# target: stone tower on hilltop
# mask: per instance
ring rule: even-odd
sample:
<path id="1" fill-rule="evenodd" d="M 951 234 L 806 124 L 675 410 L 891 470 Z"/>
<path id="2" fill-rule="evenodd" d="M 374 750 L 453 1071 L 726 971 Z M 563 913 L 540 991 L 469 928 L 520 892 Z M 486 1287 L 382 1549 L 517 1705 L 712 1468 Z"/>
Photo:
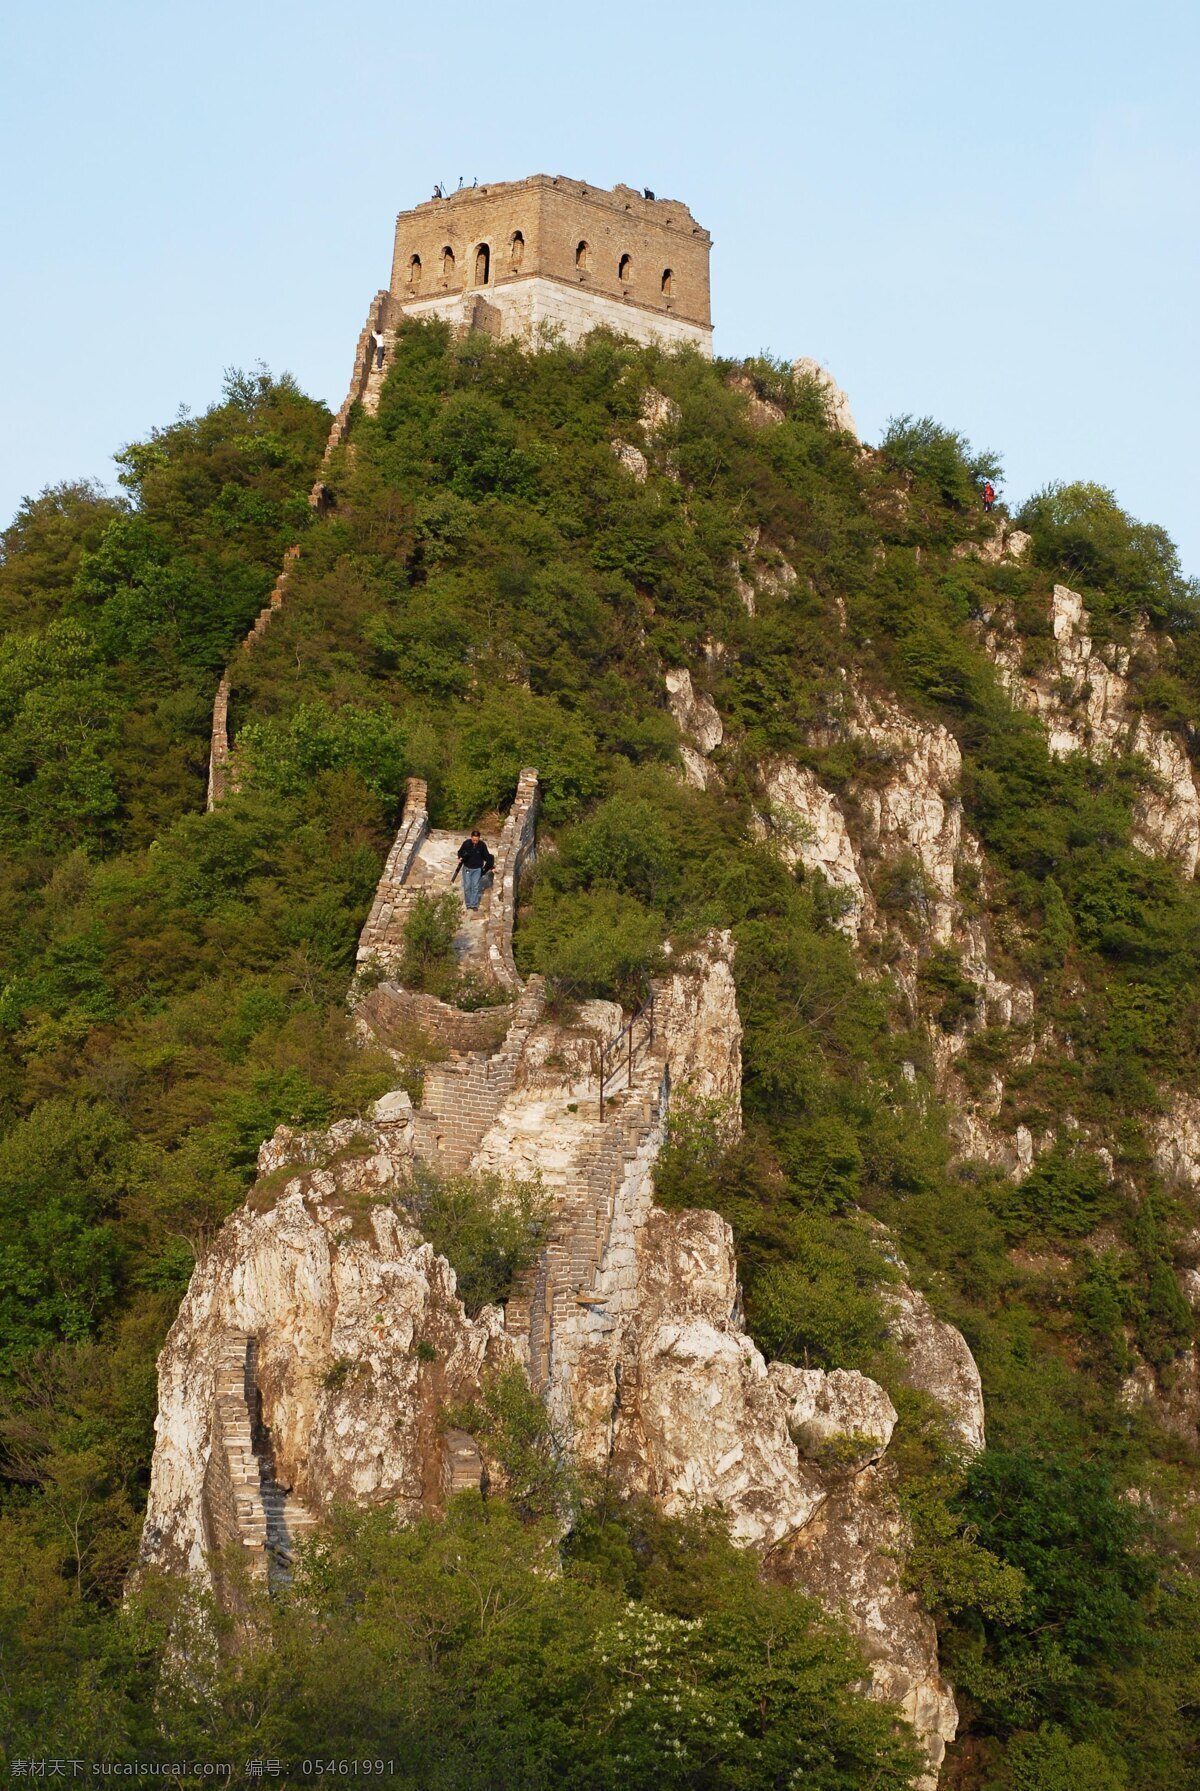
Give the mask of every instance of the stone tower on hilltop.
<path id="1" fill-rule="evenodd" d="M 558 176 L 535 175 L 521 181 L 466 188 L 398 214 L 386 322 L 394 325 L 400 315 L 439 317 L 463 327 L 534 343 L 545 326 L 572 343 L 601 325 L 641 342 L 691 343 L 711 355 L 709 264 L 711 237 L 682 203 L 645 196 L 622 184 L 609 191 Z"/>

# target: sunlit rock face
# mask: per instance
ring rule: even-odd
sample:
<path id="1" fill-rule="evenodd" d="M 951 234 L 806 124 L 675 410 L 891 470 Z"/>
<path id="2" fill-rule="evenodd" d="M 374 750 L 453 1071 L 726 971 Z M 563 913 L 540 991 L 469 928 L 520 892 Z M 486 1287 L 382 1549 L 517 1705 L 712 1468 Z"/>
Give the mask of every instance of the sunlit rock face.
<path id="1" fill-rule="evenodd" d="M 499 1104 L 484 1112 L 467 1169 L 540 1180 L 553 1210 L 541 1258 L 518 1278 L 506 1305 L 467 1316 L 451 1268 L 410 1225 L 402 1200 L 415 1160 L 453 1115 L 415 1109 L 400 1088 L 378 1100 L 368 1117 L 308 1135 L 281 1129 L 262 1147 L 259 1182 L 198 1267 L 160 1360 L 157 1439 L 142 1561 L 206 1574 L 217 1544 L 240 1539 L 250 1557 L 270 1532 L 269 1493 L 249 1484 L 262 1464 L 293 1532 L 314 1526 L 335 1501 L 393 1504 L 406 1519 L 437 1508 L 460 1486 L 502 1482 L 502 1464 L 458 1428 L 456 1414 L 500 1371 L 518 1365 L 546 1402 L 558 1439 L 574 1460 L 674 1513 L 720 1509 L 736 1542 L 757 1549 L 843 1612 L 869 1652 L 874 1695 L 894 1697 L 912 1717 L 933 1768 L 954 1726 L 954 1703 L 940 1675 L 934 1631 L 900 1587 L 906 1535 L 884 1467 L 897 1414 L 884 1389 L 861 1374 L 769 1364 L 744 1328 L 732 1230 L 712 1211 L 665 1211 L 654 1203 L 654 1171 L 673 1099 L 699 1102 L 732 1137 L 740 1125 L 741 1041 L 730 935 L 715 931 L 655 983 L 654 1017 L 599 1099 L 597 1051 L 624 1019 L 613 1003 L 588 1002 L 566 1022 L 530 1005 L 516 1045 L 511 1025 L 491 1051 L 505 1067 Z M 966 1346 L 906 1288 L 894 1291 L 894 1331 L 916 1382 L 944 1400 L 952 1422 L 982 1433 L 982 1413 L 969 1408 Z M 430 1081 L 428 1100 L 480 1099 L 467 1075 Z M 229 1378 L 237 1350 L 247 1364 L 242 1394 Z"/>

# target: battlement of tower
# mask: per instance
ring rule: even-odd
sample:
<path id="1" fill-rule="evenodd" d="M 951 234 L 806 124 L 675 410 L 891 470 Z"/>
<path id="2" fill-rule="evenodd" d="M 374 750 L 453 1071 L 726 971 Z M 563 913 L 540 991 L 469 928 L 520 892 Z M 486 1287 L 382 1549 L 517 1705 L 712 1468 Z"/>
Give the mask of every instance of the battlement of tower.
<path id="1" fill-rule="evenodd" d="M 573 341 L 600 324 L 643 341 L 690 342 L 711 353 L 710 236 L 681 201 L 654 199 L 621 184 L 609 191 L 560 176 L 537 175 L 518 181 L 467 188 L 423 202 L 397 216 L 390 288 L 391 301 L 402 314 L 437 316 L 496 334 L 534 340 L 543 325 Z"/>

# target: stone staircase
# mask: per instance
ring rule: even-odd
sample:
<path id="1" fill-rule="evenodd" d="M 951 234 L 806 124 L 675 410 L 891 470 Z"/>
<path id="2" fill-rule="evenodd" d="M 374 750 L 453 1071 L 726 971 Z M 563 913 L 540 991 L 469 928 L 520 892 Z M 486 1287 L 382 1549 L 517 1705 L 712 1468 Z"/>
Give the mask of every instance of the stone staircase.
<path id="1" fill-rule="evenodd" d="M 360 965 L 372 962 L 386 970 L 396 969 L 403 957 L 403 925 L 417 894 L 460 893 L 460 921 L 453 945 L 459 967 L 473 972 L 481 979 L 518 993 L 523 986 L 512 958 L 512 935 L 520 874 L 534 854 L 538 791 L 537 772 L 530 767 L 521 772 L 513 804 L 498 837 L 486 840 L 496 862 L 493 877 L 476 910 L 469 912 L 461 899 L 461 878 L 455 880 L 457 853 L 465 832 L 429 828 L 426 783 L 410 777 L 400 824 L 358 944 L 357 960 Z"/>
<path id="2" fill-rule="evenodd" d="M 535 1262 L 518 1276 L 506 1306 L 505 1321 L 509 1334 L 527 1340 L 530 1380 L 544 1394 L 566 1362 L 555 1359 L 569 1353 L 584 1319 L 590 1328 L 606 1329 L 614 1320 L 624 1294 L 633 1292 L 636 1274 L 634 1236 L 642 1166 L 648 1167 L 660 1140 L 669 1092 L 669 1072 L 661 1049 L 644 1048 L 630 1087 L 606 1101 L 605 1117 L 580 1126 L 575 1150 L 565 1164 L 551 1164 L 541 1171 L 544 1185 L 559 1197 L 547 1238 Z M 598 1087 L 592 1095 L 598 1108 Z"/>
<path id="3" fill-rule="evenodd" d="M 244 1550 L 249 1574 L 274 1589 L 290 1580 L 295 1540 L 317 1528 L 318 1519 L 277 1481 L 269 1434 L 262 1422 L 260 1395 L 257 1386 L 258 1339 L 246 1333 L 230 1333 L 223 1342 L 215 1379 L 209 1462 L 204 1489 L 205 1527 L 214 1552 L 236 1543 Z"/>
<path id="4" fill-rule="evenodd" d="M 512 1088 L 524 1044 L 540 1018 L 546 1000 L 542 978 L 531 978 L 512 1011 L 514 1016 L 498 1049 L 472 1051 L 426 1068 L 421 1105 L 413 1118 L 416 1153 L 433 1168 L 451 1173 L 466 1169 Z"/>

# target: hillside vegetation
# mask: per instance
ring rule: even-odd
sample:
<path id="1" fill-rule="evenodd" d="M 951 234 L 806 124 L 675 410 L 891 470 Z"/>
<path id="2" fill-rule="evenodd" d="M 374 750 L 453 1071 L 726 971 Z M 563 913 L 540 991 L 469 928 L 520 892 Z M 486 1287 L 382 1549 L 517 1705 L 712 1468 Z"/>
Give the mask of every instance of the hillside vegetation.
<path id="1" fill-rule="evenodd" d="M 1132 701 L 1191 747 L 1200 694 L 1200 603 L 1163 531 L 1133 521 L 1097 486 L 1057 486 L 1025 506 L 1030 552 L 1011 564 L 953 552 L 988 535 L 977 484 L 997 464 L 930 420 L 899 419 L 876 452 L 829 428 L 819 391 L 767 360 L 717 365 L 608 340 L 532 355 L 423 324 L 403 329 L 376 416 L 359 416 L 327 475 L 337 503 L 319 519 L 306 506 L 329 419 L 287 379 L 233 376 L 220 404 L 120 454 L 122 498 L 67 484 L 21 506 L 0 558 L 4 975 L 0 991 L 0 1739 L 11 1756 L 211 1746 L 277 1755 L 309 1749 L 399 1755 L 412 1786 L 900 1787 L 914 1770 L 884 1711 L 853 1696 L 855 1654 L 806 1600 L 761 1581 L 713 1528 L 612 1507 L 601 1487 L 470 1510 L 402 1535 L 351 1514 L 306 1565 L 275 1647 L 222 1658 L 205 1708 L 155 1699 L 174 1594 L 151 1585 L 122 1610 L 152 1450 L 155 1357 L 196 1258 L 247 1191 L 259 1142 L 279 1123 L 317 1126 L 364 1109 L 394 1073 L 351 1042 L 344 1004 L 354 951 L 410 774 L 427 779 L 435 825 L 462 826 L 510 802 L 522 764 L 540 769 L 547 852 L 519 916 L 518 962 L 549 977 L 555 1001 L 635 996 L 664 950 L 730 926 L 745 1039 L 745 1136 L 730 1146 L 717 1111 L 682 1110 L 656 1181 L 663 1203 L 715 1207 L 734 1225 L 752 1335 L 772 1358 L 872 1372 L 902 1411 L 894 1449 L 916 1542 L 911 1583 L 935 1616 L 965 1719 L 947 1782 L 1000 1791 L 1171 1791 L 1200 1779 L 1200 1604 L 1195 1531 L 1197 1444 L 1120 1396 L 1137 1363 L 1168 1393 L 1197 1323 L 1180 1285 L 1200 1214 L 1156 1173 L 1146 1127 L 1193 1078 L 1200 1036 L 1200 891 L 1132 843 L 1140 761 L 1050 757 L 1042 724 L 1015 708 L 980 640 L 979 617 L 1010 605 L 1029 665 L 1044 663 L 1054 583 L 1082 592 L 1097 641 L 1131 648 Z M 930 1035 L 969 1023 L 974 1000 L 957 950 L 927 936 L 920 877 L 896 866 L 873 896 L 920 961 L 918 1005 L 904 996 L 885 942 L 857 955 L 839 927 L 838 891 L 788 866 L 752 824 L 765 763 L 787 754 L 846 797 L 883 775 L 868 746 L 834 727 L 849 680 L 949 729 L 962 752 L 962 802 L 988 866 L 970 898 L 1006 973 L 1033 987 L 1039 1026 L 973 1030 L 963 1074 L 1004 1073 L 1004 1123 L 1056 1136 L 1022 1183 L 953 1154 Z M 877 1288 L 892 1275 L 879 1225 L 980 1361 L 990 1447 L 968 1467 L 891 1360 Z M 231 718 L 244 787 L 213 814 L 203 812 L 211 694 L 296 539 L 302 551 L 270 631 L 233 665 Z M 726 734 L 707 790 L 683 782 L 662 673 L 678 665 L 714 696 Z M 796 578 L 760 581 L 753 615 L 738 590 L 753 554 L 787 561 Z M 497 1418 L 537 1461 L 548 1446 L 526 1412 Z M 474 1629 L 467 1581 L 493 1586 L 495 1618 Z M 614 455 L 613 438 L 646 442 L 644 482 Z M 652 1721 L 676 1738 L 669 1771 L 644 1740 Z M 652 434 L 640 424 L 649 391 L 671 400 Z M 420 1645 L 402 1607 L 447 1639 Z"/>

